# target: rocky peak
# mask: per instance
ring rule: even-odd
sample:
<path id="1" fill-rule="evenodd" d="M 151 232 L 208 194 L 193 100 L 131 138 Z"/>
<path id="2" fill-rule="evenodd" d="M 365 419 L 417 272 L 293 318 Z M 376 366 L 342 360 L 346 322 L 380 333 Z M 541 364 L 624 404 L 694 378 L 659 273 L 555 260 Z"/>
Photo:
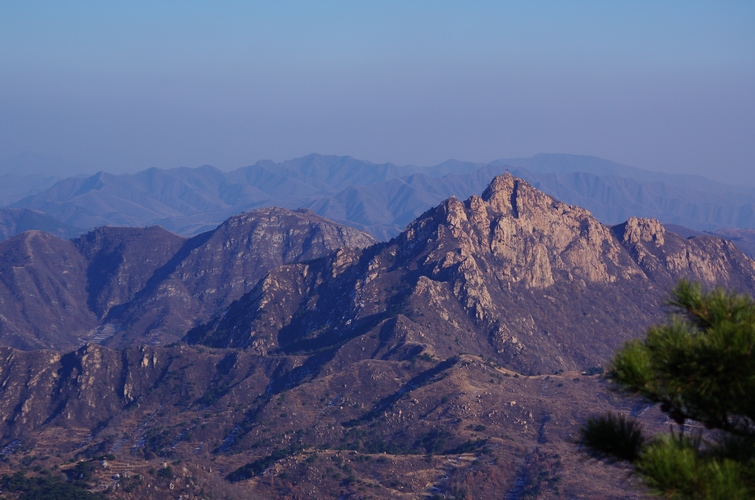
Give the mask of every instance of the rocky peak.
<path id="1" fill-rule="evenodd" d="M 230 243 L 261 244 L 281 247 L 282 263 L 302 259 L 314 258 L 341 247 L 363 248 L 376 243 L 375 239 L 363 231 L 335 223 L 305 209 L 293 211 L 278 207 L 267 207 L 250 212 L 246 212 L 229 218 L 214 231 L 211 239 L 230 239 Z M 307 245 L 298 245 L 294 240 L 308 239 Z M 287 246 L 287 251 L 282 249 Z"/>
<path id="2" fill-rule="evenodd" d="M 552 198 L 523 180 L 515 177 L 508 172 L 494 178 L 482 195 L 482 199 L 490 209 L 504 215 L 508 215 L 518 218 L 522 216 L 534 216 L 563 204 Z"/>
<path id="3" fill-rule="evenodd" d="M 472 195 L 465 203 L 451 198 L 411 224 L 402 236 L 408 243 L 402 252 L 415 253 L 418 244 L 430 252 L 425 262 L 435 265 L 434 275 L 451 266 L 468 274 L 477 271 L 494 276 L 501 282 L 524 285 L 529 288 L 546 288 L 559 281 L 606 282 L 641 274 L 626 257 L 619 244 L 607 228 L 601 224 L 587 211 L 558 201 L 510 174 L 495 177 L 481 197 Z M 458 247 L 458 252 L 448 253 L 449 247 Z"/>
<path id="4" fill-rule="evenodd" d="M 24 349 L 44 348 L 69 349 L 90 341 L 113 345 L 174 342 L 199 322 L 204 321 L 252 288 L 268 270 L 287 263 L 306 261 L 329 255 L 340 248 L 361 248 L 375 243 L 374 238 L 361 231 L 335 223 L 310 212 L 270 207 L 232 217 L 216 229 L 187 240 L 160 227 L 101 227 L 69 242 L 40 231 L 30 231 L 0 243 L 0 343 Z"/>
<path id="5" fill-rule="evenodd" d="M 656 246 L 660 246 L 664 245 L 665 241 L 666 230 L 659 220 L 651 218 L 645 218 L 631 217 L 623 226 L 623 233 L 622 238 L 625 243 L 632 244 L 637 244 L 641 242 L 653 242 Z"/>
<path id="6" fill-rule="evenodd" d="M 721 238 L 707 235 L 686 239 L 672 232 L 668 232 L 658 220 L 654 219 L 632 217 L 627 222 L 613 227 L 612 232 L 645 275 L 669 288 L 680 277 L 702 281 L 709 286 L 721 286 L 743 290 L 751 289 L 755 280 L 755 262 L 742 253 L 730 242 Z"/>

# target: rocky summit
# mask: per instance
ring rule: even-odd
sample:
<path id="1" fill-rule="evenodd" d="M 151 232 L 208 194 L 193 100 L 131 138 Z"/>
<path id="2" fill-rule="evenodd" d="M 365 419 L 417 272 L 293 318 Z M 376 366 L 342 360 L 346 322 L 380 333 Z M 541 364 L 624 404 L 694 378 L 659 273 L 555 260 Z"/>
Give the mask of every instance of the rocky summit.
<path id="1" fill-rule="evenodd" d="M 34 293 L 55 294 L 67 304 L 89 304 L 80 319 L 88 325 L 114 325 L 112 335 L 100 341 L 120 349 L 90 342 L 72 351 L 0 349 L 1 470 L 36 469 L 38 474 L 86 478 L 86 487 L 114 498 L 614 498 L 642 498 L 647 494 L 624 469 L 589 459 L 576 446 L 579 429 L 589 415 L 614 410 L 638 416 L 650 431 L 668 426 L 659 410 L 611 392 L 598 373 L 617 347 L 663 318 L 663 303 L 670 287 L 681 277 L 755 293 L 755 263 L 725 240 L 710 236 L 683 239 L 652 219 L 632 218 L 617 227 L 602 226 L 588 211 L 561 203 L 511 175 L 496 177 L 483 194 L 463 201 L 451 198 L 419 217 L 394 239 L 381 244 L 309 214 L 276 209 L 239 216 L 197 239 L 177 239 L 150 257 L 129 243 L 111 244 L 95 233 L 69 243 L 36 232 L 0 243 L 10 264 L 2 283 L 33 283 L 21 307 L 30 307 Z M 145 260 L 145 267 L 128 273 L 125 262 Z M 158 346 L 181 330 L 185 341 Z M 14 292 L 3 290 L 4 312 Z M 60 335 L 74 327 L 72 322 L 58 326 Z"/>

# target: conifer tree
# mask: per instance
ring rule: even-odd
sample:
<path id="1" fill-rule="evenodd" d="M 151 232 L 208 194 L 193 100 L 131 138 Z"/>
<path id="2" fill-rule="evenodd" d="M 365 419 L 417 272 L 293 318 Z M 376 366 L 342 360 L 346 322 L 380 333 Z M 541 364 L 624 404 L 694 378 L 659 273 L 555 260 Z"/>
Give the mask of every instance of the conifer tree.
<path id="1" fill-rule="evenodd" d="M 582 444 L 595 456 L 629 462 L 652 489 L 668 498 L 735 499 L 755 498 L 755 303 L 751 297 L 718 289 L 703 293 L 699 284 L 681 281 L 672 292 L 669 304 L 674 309 L 667 323 L 650 328 L 645 338 L 628 342 L 616 354 L 608 367 L 607 375 L 617 390 L 638 395 L 659 406 L 675 423 L 668 434 L 648 438 L 637 421 L 624 416 L 611 414 L 589 420 L 582 430 Z"/>

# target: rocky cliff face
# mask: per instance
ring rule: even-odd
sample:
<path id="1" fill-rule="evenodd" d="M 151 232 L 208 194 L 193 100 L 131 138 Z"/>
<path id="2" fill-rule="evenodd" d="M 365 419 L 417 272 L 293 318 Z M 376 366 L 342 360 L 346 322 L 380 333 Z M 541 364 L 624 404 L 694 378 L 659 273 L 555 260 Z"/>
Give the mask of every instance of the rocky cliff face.
<path id="1" fill-rule="evenodd" d="M 481 197 L 475 195 L 463 202 L 452 198 L 415 220 L 398 238 L 358 253 L 343 253 L 326 259 L 272 270 L 255 288 L 214 320 L 188 333 L 189 342 L 251 348 L 262 354 L 277 352 L 301 353 L 338 345 L 355 338 L 374 356 L 400 356 L 416 349 L 434 353 L 469 352 L 490 357 L 529 374 L 587 367 L 601 363 L 623 341 L 642 332 L 645 326 L 659 318 L 657 306 L 672 283 L 684 277 L 747 291 L 755 290 L 755 264 L 728 242 L 714 238 L 687 240 L 665 231 L 656 220 L 634 218 L 615 229 L 602 225 L 583 209 L 563 204 L 509 174 L 495 178 Z"/>
<path id="2" fill-rule="evenodd" d="M 637 265 L 649 279 L 667 286 L 682 277 L 701 281 L 709 285 L 718 285 L 748 291 L 752 290 L 753 274 L 752 260 L 743 256 L 742 252 L 730 241 L 717 236 L 706 235 L 685 239 L 671 232 L 667 232 L 661 223 L 653 219 L 641 219 L 632 217 L 626 223 L 616 226 L 612 229 L 617 238 L 627 250 Z"/>
<path id="3" fill-rule="evenodd" d="M 27 232 L 0 244 L 0 343 L 24 349 L 40 348 L 71 349 L 87 341 L 105 342 L 114 345 L 173 342 L 191 328 L 251 289 L 268 269 L 287 263 L 316 258 L 346 246 L 365 247 L 375 242 L 367 233 L 335 224 L 312 213 L 270 208 L 234 216 L 215 230 L 187 240 L 156 226 L 148 228 L 102 227 L 69 242 L 38 231 Z"/>
<path id="4" fill-rule="evenodd" d="M 49 351 L 22 352 L 0 346 L 0 377 L 3 395 L 0 410 L 6 419 L 0 424 L 5 437 L 25 435 L 52 421 L 64 428 L 93 428 L 137 403 L 145 403 L 148 394 L 155 391 L 163 396 L 149 396 L 150 404 L 175 400 L 175 381 L 168 384 L 164 377 L 173 378 L 180 366 L 192 362 L 197 369 L 181 374 L 183 384 L 192 385 L 191 394 L 202 395 L 222 374 L 223 364 L 219 374 L 215 365 L 224 359 L 225 353 L 203 356 L 201 352 L 183 347 L 161 349 L 144 346 L 121 351 L 111 350 L 95 344 L 88 344 L 75 351 L 65 354 Z M 252 392 L 262 392 L 268 379 L 262 368 L 258 378 L 246 372 L 247 384 L 259 378 Z M 238 367 L 248 365 L 248 359 L 241 359 Z"/>

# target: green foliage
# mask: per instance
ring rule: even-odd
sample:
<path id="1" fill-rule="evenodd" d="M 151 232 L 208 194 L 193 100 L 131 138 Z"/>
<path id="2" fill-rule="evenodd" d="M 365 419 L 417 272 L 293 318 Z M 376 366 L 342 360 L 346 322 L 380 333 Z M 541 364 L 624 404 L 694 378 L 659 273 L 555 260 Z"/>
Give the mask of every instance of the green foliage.
<path id="1" fill-rule="evenodd" d="M 637 459 L 645 442 L 641 425 L 635 420 L 627 418 L 623 415 L 609 414 L 596 418 L 590 418 L 582 430 L 582 441 L 584 445 L 600 458 L 607 457 L 613 457 L 627 461 L 633 461 Z"/>
<path id="2" fill-rule="evenodd" d="M 166 467 L 162 468 L 157 471 L 157 476 L 163 478 L 167 479 L 171 479 L 175 476 L 174 475 L 171 465 Z"/>
<path id="3" fill-rule="evenodd" d="M 226 479 L 231 482 L 236 482 L 249 479 L 261 473 L 276 462 L 293 455 L 302 450 L 299 447 L 293 446 L 292 447 L 274 450 L 270 455 L 260 458 L 237 469 L 226 476 Z"/>
<path id="4" fill-rule="evenodd" d="M 736 434 L 752 434 L 755 412 L 755 305 L 750 297 L 717 289 L 709 293 L 702 293 L 699 285 L 683 281 L 674 290 L 670 303 L 681 314 L 675 314 L 668 323 L 651 328 L 645 340 L 631 342 L 618 352 L 611 365 L 609 373 L 610 378 L 625 390 L 641 394 L 651 401 L 656 402 L 680 425 L 690 419 L 703 423 L 706 427 Z"/>
<path id="5" fill-rule="evenodd" d="M 752 491 L 745 482 L 743 464 L 727 458 L 720 459 L 710 456 L 701 455 L 697 446 L 688 440 L 670 436 L 665 436 L 657 439 L 646 448 L 637 464 L 637 469 L 646 479 L 650 486 L 672 498 L 698 498 L 728 500 L 752 498 Z"/>
<path id="6" fill-rule="evenodd" d="M 443 451 L 447 440 L 452 437 L 452 434 L 444 429 L 438 428 L 434 428 L 420 437 L 414 444 L 413 449 L 422 448 L 427 453 L 438 453 Z"/>
<path id="7" fill-rule="evenodd" d="M 705 293 L 699 285 L 682 280 L 673 291 L 669 304 L 675 310 L 667 323 L 650 328 L 645 339 L 632 341 L 624 345 L 610 363 L 607 375 L 618 390 L 639 395 L 656 404 L 678 424 L 678 432 L 644 443 L 640 428 L 631 420 L 610 415 L 589 420 L 582 432 L 582 442 L 592 453 L 631 462 L 652 488 L 670 498 L 734 499 L 755 497 L 755 303 L 751 297 L 718 289 Z M 692 439 L 684 434 L 687 421 L 699 422 L 709 430 L 704 437 L 701 431 Z"/>
<path id="8" fill-rule="evenodd" d="M 45 477 L 37 477 L 27 478 L 23 473 L 19 472 L 11 476 L 4 475 L 0 477 L 0 490 L 18 495 L 18 500 L 104 500 L 105 496 L 100 493 L 94 493 L 88 492 L 83 484 L 65 482 L 57 478 Z"/>

